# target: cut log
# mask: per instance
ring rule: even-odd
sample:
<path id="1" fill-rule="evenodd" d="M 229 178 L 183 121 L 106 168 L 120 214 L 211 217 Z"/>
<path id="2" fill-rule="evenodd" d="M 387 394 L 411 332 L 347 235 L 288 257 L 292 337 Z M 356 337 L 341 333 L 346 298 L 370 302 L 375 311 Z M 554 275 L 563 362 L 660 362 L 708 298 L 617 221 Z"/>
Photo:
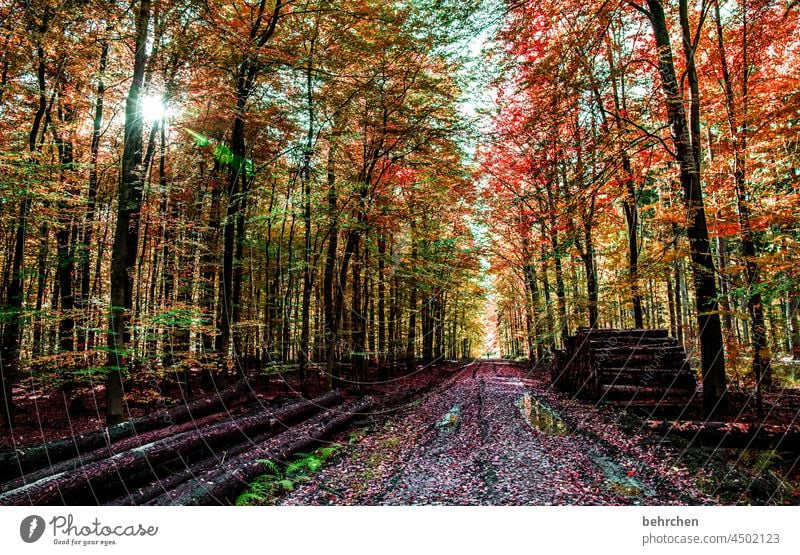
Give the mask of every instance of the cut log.
<path id="1" fill-rule="evenodd" d="M 629 330 L 580 328 L 576 335 L 568 338 L 562 351 L 557 352 L 551 370 L 554 385 L 573 394 L 594 400 L 613 401 L 622 404 L 635 400 L 640 404 L 643 399 L 648 399 L 654 409 L 662 403 L 674 405 L 684 400 L 692 400 L 696 387 L 696 377 L 687 364 L 684 348 L 663 329 L 648 330 L 636 329 Z"/>
<path id="2" fill-rule="evenodd" d="M 260 437 L 254 437 L 251 444 L 233 446 L 225 451 L 207 459 L 194 463 L 189 466 L 185 465 L 159 480 L 131 491 L 109 503 L 111 505 L 138 505 L 149 504 L 156 505 L 170 502 L 170 495 L 165 494 L 181 485 L 196 479 L 199 475 L 211 470 L 223 462 L 252 449 L 252 444 L 259 444 L 269 439 L 270 435 L 265 435 Z M 353 419 L 349 424 L 358 425 L 385 417 L 388 411 L 393 411 L 410 399 L 417 398 L 425 392 L 438 384 L 442 375 L 452 375 L 465 368 L 470 364 L 454 363 L 449 367 L 436 370 L 440 375 L 430 381 L 416 387 L 393 393 L 381 395 L 373 402 L 369 412 Z"/>
<path id="3" fill-rule="evenodd" d="M 153 430 L 124 439 L 112 444 L 24 475 L 4 483 L 0 487 L 0 493 L 12 490 L 37 481 L 55 474 L 76 470 L 92 462 L 135 448 L 141 447 L 164 438 L 203 428 L 222 421 L 231 421 L 249 414 L 263 413 L 265 407 L 255 404 L 241 406 L 228 411 L 215 413 L 202 418 Z"/>
<path id="4" fill-rule="evenodd" d="M 693 390 L 696 383 L 694 376 L 687 372 L 681 372 L 677 373 L 670 369 L 645 370 L 640 368 L 611 368 L 603 370 L 600 376 L 601 385 L 622 385 L 646 387 L 646 386 L 661 387 L 673 387 L 677 389 Z"/>
<path id="5" fill-rule="evenodd" d="M 239 494 L 247 488 L 249 484 L 258 477 L 269 472 L 269 467 L 262 461 L 285 462 L 295 453 L 311 450 L 357 417 L 362 415 L 372 407 L 373 401 L 371 397 L 366 397 L 325 412 L 300 425 L 286 431 L 241 455 L 222 463 L 216 468 L 200 474 L 196 478 L 153 500 L 147 504 L 158 505 L 190 505 L 233 504 Z"/>
<path id="6" fill-rule="evenodd" d="M 192 464 L 184 464 L 179 468 L 173 471 L 151 483 L 130 490 L 123 495 L 104 504 L 112 506 L 135 506 L 142 505 L 192 479 L 198 475 L 215 467 L 223 462 L 239 455 L 249 450 L 273 436 L 274 431 L 252 437 L 250 441 L 241 443 L 222 450 L 218 450 L 211 456 Z"/>
<path id="7" fill-rule="evenodd" d="M 686 402 L 690 402 L 693 396 L 693 391 L 682 388 L 658 387 L 631 385 L 615 385 L 601 385 L 602 393 L 600 400 L 608 402 L 613 402 L 624 405 L 626 401 L 648 399 L 654 406 L 663 401 L 668 401 L 671 403 Z"/>
<path id="8" fill-rule="evenodd" d="M 337 392 L 332 392 L 310 401 L 303 400 L 273 412 L 265 411 L 226 422 L 214 424 L 202 430 L 190 431 L 143 445 L 85 465 L 78 469 L 59 473 L 10 491 L 0 495 L 0 504 L 14 505 L 23 504 L 43 505 L 50 504 L 74 504 L 97 503 L 110 498 L 143 482 L 158 479 L 157 465 L 198 454 L 213 455 L 216 450 L 235 443 L 248 442 L 249 436 L 270 432 L 278 433 L 290 424 L 295 423 L 316 413 L 322 409 L 343 402 L 343 397 Z M 130 477 L 139 472 L 144 472 L 138 479 Z"/>
<path id="9" fill-rule="evenodd" d="M 640 368 L 647 367 L 680 370 L 685 362 L 685 354 L 682 350 L 678 351 L 666 352 L 662 354 L 649 352 L 642 349 L 632 349 L 614 349 L 619 353 L 607 352 L 603 352 L 598 349 L 593 349 L 594 361 L 600 368 L 611 367 L 633 367 Z"/>
<path id="10" fill-rule="evenodd" d="M 653 431 L 664 437 L 675 436 L 683 438 L 700 445 L 718 448 L 739 448 L 770 449 L 795 452 L 800 451 L 800 428 L 796 427 L 742 423 L 683 421 L 648 421 L 648 427 Z"/>
<path id="11" fill-rule="evenodd" d="M 594 328 L 580 327 L 577 331 L 577 336 L 583 336 L 590 335 L 594 337 L 638 338 L 642 339 L 653 338 L 665 338 L 669 336 L 667 329 L 627 328 L 629 329 L 613 328 Z"/>
<path id="12" fill-rule="evenodd" d="M 250 398 L 253 394 L 250 384 L 245 380 L 240 381 L 214 395 L 160 411 L 106 428 L 25 448 L 0 453 L 0 483 L 14 478 L 111 444 L 117 441 L 152 430 L 206 416 L 215 412 L 226 410 Z"/>

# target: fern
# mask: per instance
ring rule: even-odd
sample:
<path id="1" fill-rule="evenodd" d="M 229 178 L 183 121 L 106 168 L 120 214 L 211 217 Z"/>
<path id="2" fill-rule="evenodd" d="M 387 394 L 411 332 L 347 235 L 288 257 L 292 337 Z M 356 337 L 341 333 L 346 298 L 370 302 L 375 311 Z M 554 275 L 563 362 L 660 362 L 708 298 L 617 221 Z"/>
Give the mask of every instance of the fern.
<path id="1" fill-rule="evenodd" d="M 264 497 L 256 493 L 249 491 L 247 491 L 240 494 L 237 498 L 235 502 L 236 506 L 242 506 L 246 505 L 259 504 L 264 501 Z"/>
<path id="2" fill-rule="evenodd" d="M 306 460 L 298 460 L 288 464 L 286 467 L 285 473 L 289 475 L 296 474 L 300 472 L 305 469 L 306 465 Z"/>
<path id="3" fill-rule="evenodd" d="M 332 446 L 320 448 L 317 452 L 322 460 L 326 460 L 338 453 L 342 446 L 338 444 L 333 444 Z"/>
<path id="4" fill-rule="evenodd" d="M 322 460 L 318 459 L 315 457 L 310 457 L 306 459 L 305 466 L 309 471 L 314 472 L 319 469 L 322 465 Z"/>
<path id="5" fill-rule="evenodd" d="M 262 459 L 257 461 L 261 464 L 262 464 L 268 468 L 272 473 L 277 474 L 279 471 L 279 467 L 277 463 L 271 460 L 267 459 Z"/>
<path id="6" fill-rule="evenodd" d="M 254 480 L 250 485 L 248 490 L 237 497 L 236 505 L 257 505 L 272 504 L 281 495 L 295 489 L 298 484 L 305 483 L 311 480 L 311 475 L 318 471 L 326 462 L 339 453 L 343 446 L 339 444 L 333 444 L 318 449 L 311 453 L 296 453 L 291 461 L 283 465 L 268 459 L 262 459 L 257 461 L 266 468 L 267 472 Z"/>

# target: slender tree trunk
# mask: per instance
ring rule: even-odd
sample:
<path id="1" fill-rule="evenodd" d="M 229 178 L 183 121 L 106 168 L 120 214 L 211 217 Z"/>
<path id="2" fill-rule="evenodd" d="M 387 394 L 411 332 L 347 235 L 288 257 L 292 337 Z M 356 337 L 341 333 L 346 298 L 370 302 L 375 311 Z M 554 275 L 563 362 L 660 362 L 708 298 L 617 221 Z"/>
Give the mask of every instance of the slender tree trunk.
<path id="1" fill-rule="evenodd" d="M 399 289 L 399 277 L 393 262 L 390 285 L 390 295 L 389 302 L 390 304 L 387 331 L 388 361 L 392 374 L 395 372 L 398 360 L 399 341 L 398 343 L 400 320 Z M 391 242 L 390 251 L 390 256 L 394 261 L 395 248 L 395 244 Z"/>
<path id="2" fill-rule="evenodd" d="M 748 60 L 747 7 L 745 2 L 742 14 L 743 56 L 742 65 L 744 69 L 741 85 L 741 91 L 743 102 L 741 109 L 737 106 L 732 79 L 728 67 L 719 3 L 715 3 L 715 18 L 720 59 L 733 154 L 734 169 L 733 174 L 736 195 L 743 255 L 745 260 L 745 272 L 747 291 L 747 303 L 751 324 L 751 337 L 753 349 L 753 371 L 756 382 L 756 394 L 760 412 L 761 386 L 769 388 L 772 380 L 769 349 L 767 344 L 763 305 L 760 291 L 761 273 L 757 258 L 760 250 L 756 243 L 756 235 L 752 229 L 746 174 L 746 158 L 748 122 L 748 90 L 750 69 Z"/>
<path id="3" fill-rule="evenodd" d="M 728 278 L 726 274 L 726 270 L 728 265 L 727 258 L 727 242 L 724 237 L 718 236 L 716 241 L 717 245 L 717 252 L 720 276 L 720 308 L 723 314 L 722 320 L 724 328 L 728 334 L 732 334 L 733 326 L 733 320 L 729 293 Z"/>
<path id="4" fill-rule="evenodd" d="M 674 300 L 676 323 L 676 337 L 681 345 L 684 345 L 684 326 L 682 294 L 682 277 L 681 266 L 677 260 L 673 262 L 674 284 Z"/>
<path id="5" fill-rule="evenodd" d="M 92 128 L 88 185 L 82 242 L 80 253 L 80 275 L 81 279 L 79 305 L 83 312 L 84 326 L 91 329 L 91 304 L 90 300 L 91 260 L 91 254 L 95 219 L 96 197 L 99 184 L 99 173 L 98 169 L 99 149 L 103 120 L 103 111 L 105 91 L 105 72 L 107 67 L 109 47 L 108 41 L 103 39 L 98 71 L 98 78 Z M 93 342 L 93 333 L 88 330 L 78 336 L 83 340 L 78 350 L 89 349 Z"/>
<path id="6" fill-rule="evenodd" d="M 669 313 L 670 323 L 670 334 L 673 338 L 677 336 L 677 323 L 675 309 L 675 299 L 674 295 L 672 278 L 668 274 L 666 278 L 667 296 Z"/>
<path id="7" fill-rule="evenodd" d="M 128 351 L 131 347 L 131 335 L 128 323 L 129 313 L 133 306 L 133 269 L 136 264 L 139 234 L 139 216 L 141 208 L 143 169 L 142 137 L 143 125 L 139 101 L 146 63 L 146 48 L 151 5 L 149 0 L 140 0 L 135 18 L 135 54 L 133 75 L 126 103 L 124 141 L 121 176 L 118 195 L 117 217 L 111 259 L 111 291 L 108 369 L 106 384 L 106 425 L 118 423 L 123 419 L 123 376 L 129 361 Z"/>
<path id="8" fill-rule="evenodd" d="M 223 237 L 222 270 L 219 285 L 220 318 L 215 348 L 219 361 L 220 379 L 225 382 L 230 363 L 229 358 L 232 345 L 232 332 L 235 299 L 233 289 L 236 246 L 236 232 L 240 213 L 242 197 L 245 193 L 244 188 L 239 185 L 247 179 L 245 166 L 246 150 L 244 132 L 244 112 L 249 94 L 242 81 L 248 69 L 244 61 L 240 70 L 235 114 L 231 134 L 232 159 L 228 173 L 228 182 L 227 199 L 222 227 Z"/>
<path id="9" fill-rule="evenodd" d="M 386 333 L 386 321 L 385 302 L 386 290 L 384 273 L 385 273 L 386 240 L 382 232 L 378 237 L 377 243 L 378 255 L 378 282 L 377 286 L 378 292 L 377 312 L 378 334 L 378 351 L 379 379 L 384 381 L 389 378 L 387 372 Z"/>
<path id="10" fill-rule="evenodd" d="M 409 319 L 406 349 L 406 369 L 408 373 L 412 373 L 415 369 L 416 357 L 415 351 L 416 343 L 417 295 L 417 289 L 416 282 L 412 279 L 409 287 L 410 291 L 409 296 Z M 417 257 L 417 246 L 412 238 L 411 264 L 415 264 Z"/>
<path id="11" fill-rule="evenodd" d="M 549 274 L 549 268 L 548 257 L 545 244 L 542 242 L 540 250 L 542 289 L 545 311 L 545 315 L 544 319 L 546 328 L 547 342 L 547 348 L 551 356 L 554 351 L 556 343 L 554 324 L 554 316 L 553 305 L 551 301 Z"/>
<path id="12" fill-rule="evenodd" d="M 361 386 L 361 382 L 365 361 L 365 328 L 364 305 L 362 282 L 362 270 L 364 270 L 363 259 L 360 242 L 354 246 L 352 266 L 352 305 L 351 310 L 352 340 L 352 351 L 351 360 L 353 367 L 353 379 L 356 383 L 357 388 Z"/>
<path id="13" fill-rule="evenodd" d="M 642 299 L 639 288 L 639 275 L 638 262 L 639 254 L 638 235 L 639 225 L 636 188 L 632 164 L 624 145 L 620 151 L 625 187 L 625 195 L 623 199 L 623 210 L 626 221 L 628 241 L 629 273 L 631 297 L 635 328 L 643 328 Z M 620 114 L 625 107 L 621 98 L 615 74 L 616 70 L 612 49 L 608 48 L 608 60 L 612 75 L 611 81 L 614 104 L 615 108 L 614 119 L 618 132 L 623 133 L 624 129 L 623 122 Z M 599 91 L 595 93 L 602 110 L 604 127 L 606 124 L 606 117 Z"/>
<path id="14" fill-rule="evenodd" d="M 583 262 L 586 276 L 587 296 L 588 324 L 589 328 L 594 328 L 598 327 L 598 287 L 593 238 L 591 220 L 587 217 L 584 222 L 584 249 L 581 253 L 581 257 Z"/>
<path id="15" fill-rule="evenodd" d="M 328 388 L 333 388 L 334 368 L 338 330 L 338 320 L 335 309 L 335 269 L 337 256 L 339 232 L 338 211 L 338 199 L 336 183 L 335 162 L 335 150 L 331 139 L 328 152 L 327 171 L 329 228 L 328 233 L 328 241 L 323 278 L 323 291 L 325 326 L 326 360 L 326 377 L 328 381 Z"/>
<path id="16" fill-rule="evenodd" d="M 0 378 L 2 378 L 3 417 L 10 430 L 14 425 L 15 408 L 13 404 L 12 387 L 17 377 L 19 369 L 19 339 L 22 317 L 23 293 L 22 270 L 27 223 L 30 211 L 30 198 L 25 194 L 19 206 L 18 221 L 15 234 L 13 258 L 11 264 L 11 278 L 6 293 L 6 300 L 4 308 L 6 321 L 2 329 L 2 341 L 0 345 Z"/>
<path id="17" fill-rule="evenodd" d="M 57 263 L 56 278 L 58 282 L 59 298 L 59 307 L 62 313 L 59 323 L 59 351 L 64 352 L 71 352 L 73 348 L 74 317 L 72 313 L 74 307 L 73 284 L 74 262 L 74 249 L 70 239 L 72 232 L 71 218 L 66 201 L 60 201 L 59 206 L 59 226 L 56 233 L 57 249 Z M 63 189 L 68 189 L 66 174 L 73 171 L 73 146 L 71 141 L 65 141 L 56 134 L 56 141 L 60 156 Z"/>
<path id="18" fill-rule="evenodd" d="M 547 186 L 548 207 L 549 219 L 549 232 L 555 273 L 557 304 L 559 324 L 559 335 L 562 347 L 565 344 L 569 336 L 569 325 L 566 308 L 566 294 L 563 274 L 561 249 L 557 224 L 557 213 L 556 206 L 559 192 L 557 183 L 552 183 Z"/>
<path id="19" fill-rule="evenodd" d="M 316 29 L 311 41 L 306 71 L 306 92 L 308 123 L 302 170 L 303 192 L 304 251 L 303 256 L 303 282 L 302 301 L 301 334 L 299 349 L 299 372 L 301 383 L 301 390 L 305 395 L 307 387 L 307 370 L 309 362 L 310 310 L 310 305 L 313 282 L 312 251 L 311 192 L 311 162 L 315 128 L 315 114 L 313 90 L 313 60 L 316 35 Z"/>
<path id="20" fill-rule="evenodd" d="M 539 291 L 535 267 L 530 263 L 523 266 L 523 271 L 530 295 L 530 303 L 534 328 L 535 356 L 537 362 L 542 360 L 544 356 L 544 343 L 543 332 L 541 324 L 541 317 L 538 309 L 539 301 Z"/>
<path id="21" fill-rule="evenodd" d="M 800 291 L 794 289 L 789 292 L 789 317 L 792 356 L 794 360 L 800 360 Z"/>
<path id="22" fill-rule="evenodd" d="M 673 142 L 675 146 L 686 207 L 688 213 L 687 234 L 689 239 L 698 312 L 697 323 L 700 336 L 701 363 L 703 382 L 704 412 L 707 418 L 723 417 L 728 409 L 722 330 L 717 304 L 716 278 L 703 202 L 698 160 L 699 144 L 693 144 L 681 93 L 676 76 L 669 34 L 661 0 L 648 0 L 649 17 L 653 30 L 659 57 L 659 67 Z M 699 104 L 693 92 L 692 115 L 699 114 Z M 693 67 L 693 59 L 689 59 L 686 64 Z M 699 117 L 693 120 L 699 127 Z M 692 89 L 696 84 L 690 83 Z"/>
<path id="23" fill-rule="evenodd" d="M 626 195 L 623 207 L 627 226 L 629 265 L 629 275 L 635 328 L 643 328 L 642 298 L 639 288 L 639 274 L 638 261 L 639 257 L 638 234 L 639 223 L 636 202 L 636 194 L 630 161 L 627 156 L 623 156 L 623 169 L 626 175 Z"/>

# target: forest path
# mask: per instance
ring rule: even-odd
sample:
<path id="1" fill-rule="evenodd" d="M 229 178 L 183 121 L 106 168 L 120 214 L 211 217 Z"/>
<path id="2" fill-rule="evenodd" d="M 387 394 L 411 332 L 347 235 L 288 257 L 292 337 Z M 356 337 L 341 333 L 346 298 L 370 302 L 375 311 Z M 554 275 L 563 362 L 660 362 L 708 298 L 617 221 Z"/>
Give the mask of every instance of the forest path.
<path id="1" fill-rule="evenodd" d="M 711 501 L 694 488 L 684 469 L 672 463 L 676 456 L 665 446 L 653 444 L 648 435 L 623 431 L 613 411 L 575 400 L 553 391 L 543 372 L 527 373 L 521 365 L 504 361 L 478 360 L 469 365 L 424 398 L 392 415 L 374 429 L 350 436 L 345 454 L 308 482 L 282 499 L 283 504 L 382 504 L 393 505 L 426 504 L 464 505 L 635 504 L 697 504 Z"/>

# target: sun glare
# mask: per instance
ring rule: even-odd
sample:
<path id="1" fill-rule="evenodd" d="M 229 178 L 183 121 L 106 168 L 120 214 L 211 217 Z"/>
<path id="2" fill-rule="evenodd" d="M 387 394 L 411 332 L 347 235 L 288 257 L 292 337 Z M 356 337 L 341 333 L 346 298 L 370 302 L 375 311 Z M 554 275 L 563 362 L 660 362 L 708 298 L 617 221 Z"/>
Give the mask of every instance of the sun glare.
<path id="1" fill-rule="evenodd" d="M 168 111 L 161 97 L 154 95 L 148 95 L 142 97 L 140 101 L 140 108 L 143 119 L 147 121 L 154 121 L 162 119 Z"/>

